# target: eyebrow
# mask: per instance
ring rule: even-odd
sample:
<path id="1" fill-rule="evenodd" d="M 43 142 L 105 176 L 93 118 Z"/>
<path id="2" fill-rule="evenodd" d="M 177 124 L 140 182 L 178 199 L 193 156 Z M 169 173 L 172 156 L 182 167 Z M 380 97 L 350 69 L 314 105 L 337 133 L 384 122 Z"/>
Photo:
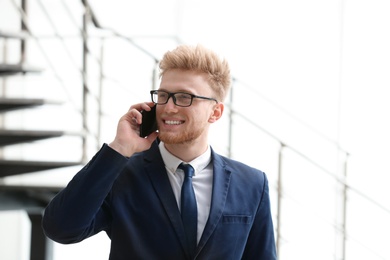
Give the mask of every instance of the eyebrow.
<path id="1" fill-rule="evenodd" d="M 194 95 L 199 95 L 197 94 L 196 94 L 190 91 L 182 89 L 175 91 L 172 92 L 167 90 L 163 88 L 159 88 L 161 89 L 157 89 L 157 91 L 164 91 L 170 93 L 186 93 Z"/>

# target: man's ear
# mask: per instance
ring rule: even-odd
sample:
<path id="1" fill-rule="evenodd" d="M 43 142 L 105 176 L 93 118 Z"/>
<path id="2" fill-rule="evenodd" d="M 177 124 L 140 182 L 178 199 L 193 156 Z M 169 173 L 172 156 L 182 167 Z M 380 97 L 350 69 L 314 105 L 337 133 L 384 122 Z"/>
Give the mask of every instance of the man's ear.
<path id="1" fill-rule="evenodd" d="M 224 109 L 224 104 L 221 102 L 219 102 L 214 106 L 213 111 L 208 121 L 209 123 L 213 123 L 219 120 L 221 117 L 223 113 Z"/>

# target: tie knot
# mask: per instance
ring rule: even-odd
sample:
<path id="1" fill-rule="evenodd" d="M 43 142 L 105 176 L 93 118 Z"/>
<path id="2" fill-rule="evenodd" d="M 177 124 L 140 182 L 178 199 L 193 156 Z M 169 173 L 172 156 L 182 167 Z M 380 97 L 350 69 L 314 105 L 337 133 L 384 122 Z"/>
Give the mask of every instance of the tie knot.
<path id="1" fill-rule="evenodd" d="M 189 177 L 192 178 L 194 174 L 194 168 L 189 164 L 187 164 L 181 163 L 178 168 L 182 169 L 184 171 L 185 175 L 185 177 Z"/>

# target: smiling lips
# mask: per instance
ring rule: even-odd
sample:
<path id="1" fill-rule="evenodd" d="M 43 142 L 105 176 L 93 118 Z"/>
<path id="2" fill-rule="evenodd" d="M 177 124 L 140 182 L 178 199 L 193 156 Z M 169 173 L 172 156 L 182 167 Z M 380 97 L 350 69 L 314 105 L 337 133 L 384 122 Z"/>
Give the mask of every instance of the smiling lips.
<path id="1" fill-rule="evenodd" d="M 165 120 L 164 123 L 168 125 L 179 125 L 183 123 L 183 121 L 173 120 Z"/>

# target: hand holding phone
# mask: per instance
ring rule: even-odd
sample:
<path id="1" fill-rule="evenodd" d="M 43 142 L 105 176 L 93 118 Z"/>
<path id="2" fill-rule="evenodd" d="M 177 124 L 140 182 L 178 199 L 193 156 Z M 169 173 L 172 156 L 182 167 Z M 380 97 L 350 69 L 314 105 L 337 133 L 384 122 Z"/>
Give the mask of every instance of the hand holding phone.
<path id="1" fill-rule="evenodd" d="M 140 126 L 140 135 L 141 137 L 145 137 L 154 132 L 157 130 L 156 113 L 156 106 L 152 106 L 150 111 L 146 111 L 146 110 L 141 111 L 142 115 L 142 122 Z"/>

